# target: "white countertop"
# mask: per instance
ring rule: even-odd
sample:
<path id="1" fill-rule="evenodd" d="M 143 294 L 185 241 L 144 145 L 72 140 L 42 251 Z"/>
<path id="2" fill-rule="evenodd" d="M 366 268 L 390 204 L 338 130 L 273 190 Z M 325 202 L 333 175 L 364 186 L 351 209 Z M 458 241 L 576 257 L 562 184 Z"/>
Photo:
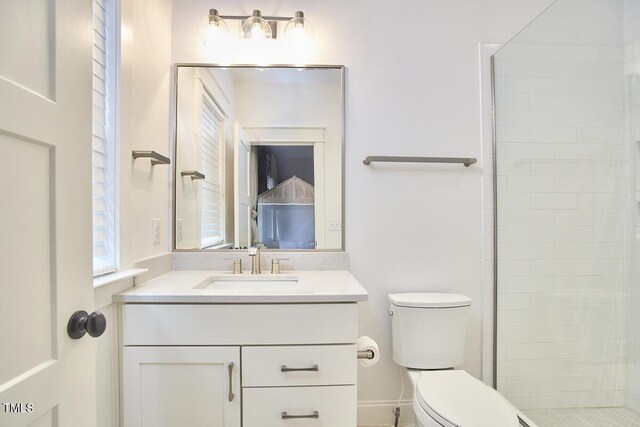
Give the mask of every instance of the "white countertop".
<path id="1" fill-rule="evenodd" d="M 366 301 L 369 294 L 348 271 L 283 271 L 280 275 L 263 274 L 255 276 L 250 274 L 234 275 L 228 272 L 212 271 L 173 271 L 113 296 L 114 302 L 135 303 L 317 303 Z M 226 286 L 220 289 L 206 285 L 212 278 L 249 280 L 262 277 L 266 279 L 290 278 L 295 275 L 298 282 L 290 287 L 270 287 L 267 282 L 255 284 L 254 286 Z"/>

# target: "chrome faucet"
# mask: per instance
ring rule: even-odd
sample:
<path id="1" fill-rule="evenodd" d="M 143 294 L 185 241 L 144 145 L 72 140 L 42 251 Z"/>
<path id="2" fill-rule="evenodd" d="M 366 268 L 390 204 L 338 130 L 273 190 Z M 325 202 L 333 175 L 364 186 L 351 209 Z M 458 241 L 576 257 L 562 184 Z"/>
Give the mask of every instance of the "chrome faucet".
<path id="1" fill-rule="evenodd" d="M 260 263 L 261 265 L 260 254 L 260 248 L 255 246 L 248 249 L 248 253 L 251 258 L 251 274 L 261 274 L 261 268 Z"/>

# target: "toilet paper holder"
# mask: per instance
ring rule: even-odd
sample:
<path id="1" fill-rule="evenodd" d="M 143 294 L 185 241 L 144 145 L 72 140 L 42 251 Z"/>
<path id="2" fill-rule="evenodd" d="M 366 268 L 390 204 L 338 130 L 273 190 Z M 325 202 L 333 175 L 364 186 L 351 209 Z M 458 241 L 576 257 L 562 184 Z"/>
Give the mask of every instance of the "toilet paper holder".
<path id="1" fill-rule="evenodd" d="M 357 351 L 357 359 L 368 359 L 370 360 L 374 358 L 375 356 L 373 350 L 368 349 L 368 350 Z"/>

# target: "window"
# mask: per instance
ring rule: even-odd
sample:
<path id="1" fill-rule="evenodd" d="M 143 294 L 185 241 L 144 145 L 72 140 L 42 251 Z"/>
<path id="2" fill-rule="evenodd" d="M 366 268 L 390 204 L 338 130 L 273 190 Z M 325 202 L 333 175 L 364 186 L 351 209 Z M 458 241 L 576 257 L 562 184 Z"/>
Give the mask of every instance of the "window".
<path id="1" fill-rule="evenodd" d="M 116 0 L 93 0 L 93 120 L 92 153 L 93 229 L 93 264 L 94 276 L 116 271 L 116 154 L 116 84 L 117 78 L 116 45 Z"/>
<path id="2" fill-rule="evenodd" d="M 223 152 L 222 146 L 224 123 L 223 115 L 207 91 L 203 89 L 201 101 L 200 136 L 201 166 L 202 172 L 205 176 L 200 189 L 201 193 L 201 247 L 208 247 L 224 243 L 224 195 L 222 174 L 224 173 L 222 164 Z"/>

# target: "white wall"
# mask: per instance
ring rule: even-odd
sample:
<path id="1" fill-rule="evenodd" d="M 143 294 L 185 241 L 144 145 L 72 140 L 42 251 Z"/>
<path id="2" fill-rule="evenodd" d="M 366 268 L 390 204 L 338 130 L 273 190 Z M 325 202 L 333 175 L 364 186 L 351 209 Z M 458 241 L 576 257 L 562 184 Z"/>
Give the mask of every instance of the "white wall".
<path id="1" fill-rule="evenodd" d="M 482 163 L 472 167 L 437 165 L 363 165 L 361 159 L 367 155 L 465 156 L 480 157 L 480 99 L 478 43 L 488 41 L 506 41 L 538 14 L 551 0 L 506 0 L 402 1 L 398 2 L 329 0 L 321 2 L 309 0 L 263 1 L 258 5 L 242 5 L 230 0 L 222 0 L 215 5 L 221 14 L 248 14 L 254 6 L 269 14 L 290 14 L 301 8 L 316 29 L 316 45 L 304 61 L 308 63 L 343 64 L 347 67 L 346 120 L 346 249 L 350 256 L 352 272 L 370 292 L 369 303 L 361 305 L 360 332 L 376 339 L 381 346 L 382 360 L 376 367 L 359 371 L 359 401 L 390 401 L 398 397 L 400 386 L 398 369 L 391 359 L 391 340 L 386 295 L 391 292 L 429 290 L 460 292 L 474 298 L 473 315 L 464 367 L 479 378 L 481 371 L 482 196 Z M 172 57 L 174 62 L 203 62 L 216 60 L 204 52 L 198 40 L 196 26 L 206 15 L 211 3 L 204 0 L 174 1 L 172 31 Z M 253 62 L 238 49 L 227 52 L 228 62 Z M 270 62 L 297 62 L 277 48 L 273 48 Z"/>
<path id="2" fill-rule="evenodd" d="M 171 42 L 171 0 L 121 0 L 121 67 L 120 86 L 119 193 L 119 266 L 122 271 L 132 268 L 136 262 L 168 253 L 170 249 L 170 177 L 172 165 L 160 165 L 151 167 L 149 159 L 132 160 L 131 149 L 154 150 L 164 155 L 170 156 Z M 118 323 L 116 305 L 110 303 L 112 294 L 132 286 L 134 280 L 128 279 L 95 290 L 95 309 L 102 311 L 108 319 L 107 332 L 97 341 L 97 390 L 98 426 L 110 427 L 119 425 Z M 151 220 L 156 218 L 161 220 L 160 245 L 153 245 Z"/>
<path id="3" fill-rule="evenodd" d="M 170 126 L 171 70 L 170 44 L 171 0 L 122 0 L 122 42 L 120 134 L 120 264 L 122 269 L 131 268 L 133 262 L 170 252 L 170 197 L 172 165 L 160 165 L 152 166 L 149 159 L 132 160 L 131 149 L 152 150 L 168 156 L 172 150 Z M 160 244 L 153 245 L 151 219 L 161 219 Z"/>

